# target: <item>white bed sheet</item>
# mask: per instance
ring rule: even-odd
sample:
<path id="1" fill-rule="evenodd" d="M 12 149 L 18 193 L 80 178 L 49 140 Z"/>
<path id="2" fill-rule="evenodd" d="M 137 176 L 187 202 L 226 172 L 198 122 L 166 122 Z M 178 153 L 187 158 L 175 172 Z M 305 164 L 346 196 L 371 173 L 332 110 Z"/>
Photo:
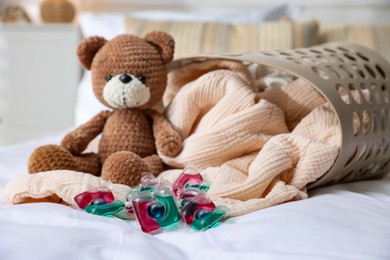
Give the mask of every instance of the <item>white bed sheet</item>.
<path id="1" fill-rule="evenodd" d="M 28 156 L 34 148 L 41 144 L 58 143 L 63 133 L 53 136 L 39 139 L 26 143 L 0 149 L 0 259 L 151 259 L 328 259 L 390 259 L 390 179 L 337 185 L 312 191 L 309 199 L 284 204 L 242 216 L 229 219 L 216 228 L 203 232 L 196 232 L 184 227 L 168 231 L 152 236 L 141 232 L 136 222 L 126 222 L 118 219 L 95 216 L 59 204 L 42 203 L 11 205 L 4 194 L 5 183 L 20 174 L 26 174 L 26 165 Z"/>

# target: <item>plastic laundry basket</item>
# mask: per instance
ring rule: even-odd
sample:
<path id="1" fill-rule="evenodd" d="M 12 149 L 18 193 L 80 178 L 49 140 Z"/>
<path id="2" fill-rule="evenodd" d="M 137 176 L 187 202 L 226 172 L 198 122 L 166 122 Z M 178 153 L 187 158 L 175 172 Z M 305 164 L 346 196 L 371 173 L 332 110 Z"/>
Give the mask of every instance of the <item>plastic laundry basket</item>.
<path id="1" fill-rule="evenodd" d="M 375 179 L 380 178 L 387 174 L 390 168 L 390 64 L 382 57 L 374 51 L 358 45 L 346 42 L 336 42 L 305 48 L 281 51 L 221 55 L 203 55 L 174 61 L 170 66 L 175 67 L 205 59 L 220 58 L 262 64 L 283 70 L 309 82 L 330 102 L 338 116 L 340 123 L 342 140 L 338 156 L 330 170 L 314 183 L 310 184 L 309 189 L 338 182 L 347 182 L 368 179 Z"/>

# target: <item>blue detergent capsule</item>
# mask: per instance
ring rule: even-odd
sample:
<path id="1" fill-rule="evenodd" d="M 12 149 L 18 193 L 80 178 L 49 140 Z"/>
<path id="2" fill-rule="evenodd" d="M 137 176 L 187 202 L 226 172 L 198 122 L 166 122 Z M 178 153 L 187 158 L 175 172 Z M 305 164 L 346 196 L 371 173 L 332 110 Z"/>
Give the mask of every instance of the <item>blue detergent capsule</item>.
<path id="1" fill-rule="evenodd" d="M 220 220 L 221 220 L 227 215 L 229 210 L 227 207 L 223 206 L 217 206 L 213 211 L 206 215 L 193 221 L 191 225 L 191 227 L 195 230 L 199 231 L 203 230 L 204 231 L 210 228 L 214 227 L 218 225 Z"/>
<path id="2" fill-rule="evenodd" d="M 107 204 L 107 201 L 103 198 L 97 198 L 93 200 L 90 204 L 91 205 L 103 205 Z"/>
<path id="3" fill-rule="evenodd" d="M 148 215 L 152 218 L 157 219 L 162 218 L 160 217 L 164 216 L 166 210 L 164 205 L 160 202 L 156 201 L 151 203 L 150 204 L 147 208 Z"/>
<path id="4" fill-rule="evenodd" d="M 212 213 L 211 211 L 202 209 L 202 210 L 197 211 L 194 216 L 196 219 L 199 219 L 204 217 Z"/>

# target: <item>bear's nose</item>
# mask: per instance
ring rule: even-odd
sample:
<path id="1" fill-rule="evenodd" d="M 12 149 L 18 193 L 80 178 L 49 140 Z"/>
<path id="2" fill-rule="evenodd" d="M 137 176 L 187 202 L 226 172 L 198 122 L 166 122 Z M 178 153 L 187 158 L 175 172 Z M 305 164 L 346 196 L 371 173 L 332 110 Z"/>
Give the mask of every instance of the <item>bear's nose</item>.
<path id="1" fill-rule="evenodd" d="M 132 79 L 129 75 L 125 74 L 124 74 L 120 76 L 119 79 L 121 82 L 125 84 L 131 81 Z"/>

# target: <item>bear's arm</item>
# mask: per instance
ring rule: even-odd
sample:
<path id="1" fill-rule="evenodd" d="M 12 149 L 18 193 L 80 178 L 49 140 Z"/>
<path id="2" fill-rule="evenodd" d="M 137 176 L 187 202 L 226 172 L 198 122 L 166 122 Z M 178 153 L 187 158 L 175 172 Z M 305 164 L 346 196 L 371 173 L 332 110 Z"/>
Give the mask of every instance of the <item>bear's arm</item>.
<path id="1" fill-rule="evenodd" d="M 180 135 L 173 127 L 169 121 L 160 113 L 154 110 L 149 110 L 145 113 L 152 119 L 153 133 L 155 140 L 156 149 L 163 155 L 166 156 L 173 157 L 177 155 L 181 152 L 182 146 L 182 139 Z"/>
<path id="2" fill-rule="evenodd" d="M 71 132 L 66 135 L 62 140 L 61 145 L 68 150 L 74 155 L 78 155 L 82 153 L 93 139 L 102 132 L 104 126 L 107 120 L 113 112 L 110 111 L 102 111 L 86 123 L 80 126 Z"/>

